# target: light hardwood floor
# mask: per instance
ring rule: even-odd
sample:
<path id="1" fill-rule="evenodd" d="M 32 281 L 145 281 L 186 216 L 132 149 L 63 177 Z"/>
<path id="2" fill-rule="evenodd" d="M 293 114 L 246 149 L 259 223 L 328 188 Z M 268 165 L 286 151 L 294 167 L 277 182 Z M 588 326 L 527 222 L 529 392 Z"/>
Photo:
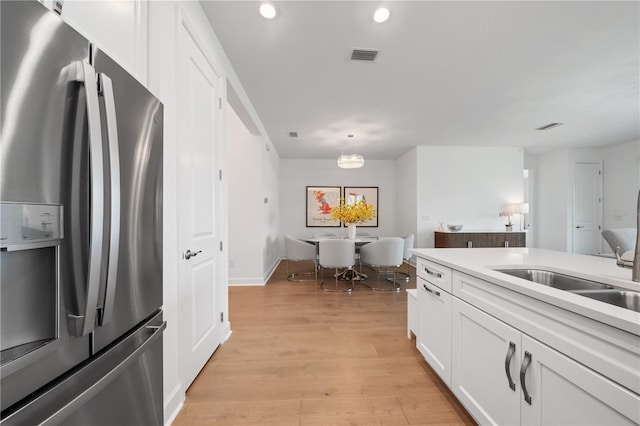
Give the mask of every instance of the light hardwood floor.
<path id="1" fill-rule="evenodd" d="M 187 392 L 185 404 L 172 425 L 379 425 L 474 424 L 472 419 L 426 363 L 415 347 L 415 340 L 406 338 L 406 288 L 415 288 L 415 271 L 412 267 L 412 278 L 399 293 L 376 292 L 358 285 L 352 295 L 323 293 L 315 282 L 295 283 L 286 280 L 284 260 L 266 286 L 229 288 L 230 319 L 233 332 L 229 340 L 219 347 Z"/>

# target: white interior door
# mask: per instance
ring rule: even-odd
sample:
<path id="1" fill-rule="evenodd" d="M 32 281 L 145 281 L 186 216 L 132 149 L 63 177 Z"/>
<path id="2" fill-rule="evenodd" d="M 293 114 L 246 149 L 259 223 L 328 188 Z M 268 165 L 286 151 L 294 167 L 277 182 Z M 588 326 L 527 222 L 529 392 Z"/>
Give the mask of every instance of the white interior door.
<path id="1" fill-rule="evenodd" d="M 220 79 L 186 27 L 182 23 L 179 36 L 178 95 L 179 119 L 178 129 L 179 161 L 178 195 L 179 205 L 179 239 L 182 258 L 180 262 L 179 277 L 180 374 L 185 388 L 189 386 L 222 340 L 221 298 L 219 289 L 222 285 L 222 271 L 221 194 L 219 174 L 220 158 Z"/>
<path id="2" fill-rule="evenodd" d="M 601 177 L 601 163 L 598 162 L 590 163 L 576 163 L 574 175 L 573 214 L 573 252 L 584 254 L 598 254 L 601 250 L 601 243 L 602 239 L 600 234 L 601 222 Z"/>

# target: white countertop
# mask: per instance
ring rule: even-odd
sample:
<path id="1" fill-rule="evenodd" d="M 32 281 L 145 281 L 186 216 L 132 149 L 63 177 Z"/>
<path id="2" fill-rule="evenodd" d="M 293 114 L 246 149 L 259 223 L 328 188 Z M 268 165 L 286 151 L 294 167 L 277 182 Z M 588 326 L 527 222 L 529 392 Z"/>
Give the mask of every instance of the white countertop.
<path id="1" fill-rule="evenodd" d="M 617 267 L 615 259 L 539 249 L 523 248 L 494 248 L 454 249 L 450 248 L 436 249 L 418 249 L 411 249 L 415 255 L 507 288 L 512 290 L 635 334 L 640 336 L 640 313 L 608 304 L 565 291 L 538 284 L 492 270 L 502 268 L 512 268 L 519 266 L 548 270 L 608 284 L 625 289 L 640 291 L 640 284 L 631 281 L 631 270 Z"/>

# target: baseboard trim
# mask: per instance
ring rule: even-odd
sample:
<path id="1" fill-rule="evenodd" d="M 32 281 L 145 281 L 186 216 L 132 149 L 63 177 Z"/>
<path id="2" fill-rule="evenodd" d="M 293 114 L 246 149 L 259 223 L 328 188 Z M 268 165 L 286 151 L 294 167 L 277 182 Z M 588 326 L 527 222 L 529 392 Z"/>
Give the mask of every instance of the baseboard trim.
<path id="1" fill-rule="evenodd" d="M 230 278 L 227 286 L 264 286 L 266 282 L 261 282 L 263 278 Z"/>
<path id="2" fill-rule="evenodd" d="M 185 399 L 185 394 L 186 393 L 182 392 L 182 387 L 178 384 L 174 388 L 166 399 L 164 406 L 164 412 L 165 426 L 170 426 L 173 422 L 177 416 L 183 406 Z"/>
<path id="3" fill-rule="evenodd" d="M 278 267 L 283 259 L 278 259 L 271 267 L 269 271 L 265 277 L 255 277 L 233 278 L 229 278 L 228 283 L 229 286 L 263 286 L 267 283 Z"/>
<path id="4" fill-rule="evenodd" d="M 271 267 L 271 268 L 264 281 L 265 285 L 267 283 L 277 268 L 282 260 L 283 259 L 277 259 L 277 260 Z"/>

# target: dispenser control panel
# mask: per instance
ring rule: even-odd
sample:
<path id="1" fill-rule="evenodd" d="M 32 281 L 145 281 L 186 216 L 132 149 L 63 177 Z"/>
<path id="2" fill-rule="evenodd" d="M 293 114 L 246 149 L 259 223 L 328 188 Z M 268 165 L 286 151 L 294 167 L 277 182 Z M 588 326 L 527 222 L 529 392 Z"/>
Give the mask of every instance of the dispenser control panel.
<path id="1" fill-rule="evenodd" d="M 9 202 L 0 202 L 0 248 L 7 250 L 17 250 L 58 245 L 63 236 L 63 207 L 59 205 Z"/>

